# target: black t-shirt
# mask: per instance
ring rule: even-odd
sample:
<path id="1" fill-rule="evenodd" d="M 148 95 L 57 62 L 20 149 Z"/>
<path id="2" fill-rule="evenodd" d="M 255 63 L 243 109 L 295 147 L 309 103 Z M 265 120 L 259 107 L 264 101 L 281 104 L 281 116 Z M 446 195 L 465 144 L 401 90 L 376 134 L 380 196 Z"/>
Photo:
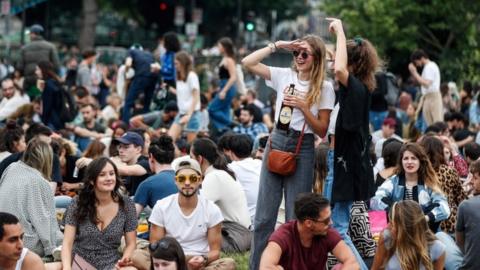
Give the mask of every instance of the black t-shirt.
<path id="1" fill-rule="evenodd" d="M 125 179 L 125 184 L 130 196 L 134 196 L 137 189 L 141 182 L 142 182 L 151 175 L 150 166 L 149 168 L 148 158 L 144 156 L 140 156 L 138 159 L 136 164 L 142 166 L 147 172 L 147 173 L 141 176 L 127 176 Z"/>
<path id="2" fill-rule="evenodd" d="M 58 184 L 62 184 L 62 180 L 60 164 L 58 155 L 54 154 L 53 157 L 52 172 L 51 179 Z M 2 176 L 6 168 L 12 163 L 19 161 L 22 157 L 24 152 L 19 152 L 11 155 L 3 160 L 0 164 L 0 177 Z"/>
<path id="3" fill-rule="evenodd" d="M 337 119 L 335 129 L 334 170 L 334 177 L 332 195 L 332 202 L 357 201 L 362 201 L 367 200 L 373 196 L 375 191 L 373 172 L 373 165 L 371 161 L 370 154 L 371 135 L 369 133 L 369 122 L 370 94 L 366 86 L 357 78 L 353 75 L 349 74 L 347 86 L 340 84 L 338 92 L 340 108 Z"/>
<path id="4" fill-rule="evenodd" d="M 375 76 L 377 83 L 377 87 L 371 94 L 371 101 L 370 110 L 372 111 L 379 112 L 383 112 L 388 110 L 388 104 L 385 98 L 385 94 L 387 93 L 387 79 L 385 74 L 383 73 L 377 73 Z"/>
<path id="5" fill-rule="evenodd" d="M 82 123 L 81 126 L 83 128 L 85 128 L 90 131 L 94 131 L 98 133 L 105 133 L 106 129 L 105 126 L 104 126 L 97 122 L 95 122 L 94 126 L 91 128 L 87 127 L 85 123 Z"/>

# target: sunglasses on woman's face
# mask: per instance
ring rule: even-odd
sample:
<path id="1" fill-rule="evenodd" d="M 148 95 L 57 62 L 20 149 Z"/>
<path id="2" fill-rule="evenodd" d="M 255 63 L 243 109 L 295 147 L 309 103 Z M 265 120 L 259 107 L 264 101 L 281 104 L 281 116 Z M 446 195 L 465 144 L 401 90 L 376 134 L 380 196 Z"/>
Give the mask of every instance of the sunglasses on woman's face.
<path id="1" fill-rule="evenodd" d="M 156 251 L 159 247 L 160 248 L 163 250 L 168 250 L 169 246 L 169 242 L 160 240 L 154 243 L 150 243 L 149 246 L 149 250 L 152 252 Z"/>
<path id="2" fill-rule="evenodd" d="M 296 51 L 296 50 L 292 52 L 294 57 L 297 58 L 300 56 L 302 59 L 306 59 L 308 58 L 310 54 L 308 52 L 304 51 L 300 52 L 301 51 Z"/>
<path id="3" fill-rule="evenodd" d="M 194 174 L 188 175 L 180 174 L 175 176 L 177 182 L 182 183 L 184 183 L 187 179 L 193 184 L 199 181 L 200 181 L 200 177 L 198 175 Z"/>

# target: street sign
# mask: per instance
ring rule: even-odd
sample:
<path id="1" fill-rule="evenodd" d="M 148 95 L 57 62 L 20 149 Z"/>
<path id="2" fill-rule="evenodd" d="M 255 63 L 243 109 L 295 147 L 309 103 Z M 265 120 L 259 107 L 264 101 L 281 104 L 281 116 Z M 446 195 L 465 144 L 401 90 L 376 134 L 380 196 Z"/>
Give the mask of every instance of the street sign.
<path id="1" fill-rule="evenodd" d="M 11 5 L 10 0 L 2 0 L 1 3 L 1 14 L 4 15 L 9 15 L 10 13 Z"/>
<path id="2" fill-rule="evenodd" d="M 197 24 L 202 24 L 203 20 L 203 9 L 201 8 L 196 8 L 193 10 L 192 17 L 192 22 L 196 23 Z"/>
<path id="3" fill-rule="evenodd" d="M 175 9 L 174 24 L 177 26 L 181 26 L 185 24 L 185 8 L 182 6 L 176 6 Z"/>
<path id="4" fill-rule="evenodd" d="M 198 25 L 195 23 L 187 23 L 186 25 L 185 32 L 187 36 L 192 37 L 196 37 L 198 33 Z"/>

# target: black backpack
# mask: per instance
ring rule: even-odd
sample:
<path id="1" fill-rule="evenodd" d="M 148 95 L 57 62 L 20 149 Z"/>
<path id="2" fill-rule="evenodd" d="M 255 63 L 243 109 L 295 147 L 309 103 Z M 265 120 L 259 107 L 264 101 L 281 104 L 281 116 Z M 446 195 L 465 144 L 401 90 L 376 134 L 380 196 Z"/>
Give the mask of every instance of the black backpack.
<path id="1" fill-rule="evenodd" d="M 60 116 L 60 120 L 64 123 L 70 122 L 74 120 L 76 117 L 78 113 L 78 108 L 75 100 L 73 96 L 65 87 L 61 86 L 59 92 L 61 104 Z"/>

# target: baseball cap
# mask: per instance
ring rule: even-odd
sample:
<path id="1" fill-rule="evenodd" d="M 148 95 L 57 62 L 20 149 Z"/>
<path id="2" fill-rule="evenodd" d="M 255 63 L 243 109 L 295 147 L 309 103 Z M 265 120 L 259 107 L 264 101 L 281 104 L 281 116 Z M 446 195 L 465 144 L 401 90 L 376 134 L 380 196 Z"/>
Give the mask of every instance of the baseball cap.
<path id="1" fill-rule="evenodd" d="M 30 32 L 34 33 L 39 34 L 43 32 L 44 32 L 44 28 L 40 25 L 39 24 L 35 24 L 30 27 Z"/>
<path id="2" fill-rule="evenodd" d="M 164 108 L 164 112 L 178 112 L 178 110 L 179 110 L 176 102 L 172 100 L 173 101 L 170 101 L 166 104 Z"/>
<path id="3" fill-rule="evenodd" d="M 137 133 L 136 132 L 128 131 L 119 138 L 118 138 L 114 140 L 122 144 L 133 144 L 137 146 L 144 146 L 144 141 L 142 137 Z"/>
<path id="4" fill-rule="evenodd" d="M 396 120 L 393 118 L 385 118 L 383 122 L 383 126 L 384 125 L 391 127 L 395 127 L 396 125 Z"/>
<path id="5" fill-rule="evenodd" d="M 176 159 L 171 163 L 176 175 L 180 170 L 185 169 L 191 169 L 195 171 L 202 176 L 200 164 L 189 156 L 184 156 Z"/>

